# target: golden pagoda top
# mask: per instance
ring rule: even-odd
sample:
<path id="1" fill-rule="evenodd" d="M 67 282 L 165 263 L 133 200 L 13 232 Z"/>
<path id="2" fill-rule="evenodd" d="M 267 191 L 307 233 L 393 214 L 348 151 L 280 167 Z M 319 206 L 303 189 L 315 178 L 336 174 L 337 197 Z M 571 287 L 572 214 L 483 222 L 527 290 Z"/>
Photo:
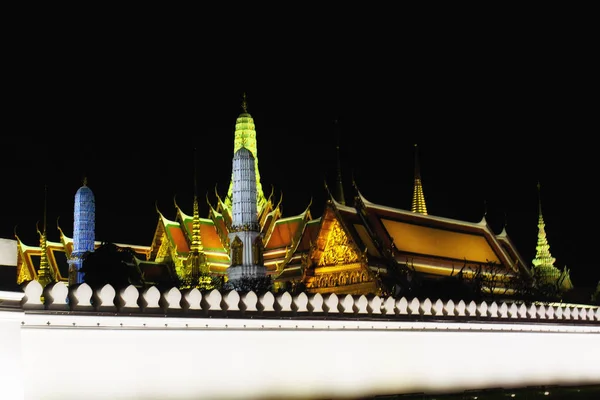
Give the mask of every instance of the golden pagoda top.
<path id="1" fill-rule="evenodd" d="M 421 178 L 420 173 L 420 167 L 418 157 L 418 149 L 417 144 L 414 145 L 415 151 L 415 161 L 414 184 L 414 188 L 412 202 L 411 211 L 422 214 L 427 215 L 427 210 L 423 190 Z"/>

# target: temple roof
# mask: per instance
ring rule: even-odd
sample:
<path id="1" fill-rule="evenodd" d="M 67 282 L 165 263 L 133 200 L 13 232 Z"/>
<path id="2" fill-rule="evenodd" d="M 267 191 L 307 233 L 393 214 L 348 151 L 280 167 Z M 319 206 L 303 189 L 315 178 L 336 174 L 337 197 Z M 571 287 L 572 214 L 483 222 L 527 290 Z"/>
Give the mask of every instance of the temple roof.
<path id="1" fill-rule="evenodd" d="M 279 275 L 281 268 L 300 263 L 303 248 L 299 249 L 307 223 L 312 220 L 308 208 L 302 213 L 295 216 L 283 218 L 276 220 L 274 225 L 267 238 L 263 253 L 264 263 L 269 273 Z"/>
<path id="2" fill-rule="evenodd" d="M 475 223 L 417 213 L 376 204 L 369 201 L 359 192 L 357 198 L 357 206 L 363 209 L 365 215 L 377 237 L 383 241 L 385 246 L 394 248 L 394 254 L 398 262 L 405 262 L 412 259 L 435 259 L 442 263 L 453 263 L 457 264 L 470 263 L 481 264 L 494 263 L 499 264 L 511 271 L 516 271 L 521 268 L 526 268 L 516 250 L 508 239 L 505 231 L 500 238 L 494 234 L 485 220 Z"/>
<path id="3" fill-rule="evenodd" d="M 183 259 L 187 257 L 191 250 L 190 247 L 193 229 L 193 217 L 185 213 L 177 206 L 177 221 L 170 220 L 157 210 L 159 215 L 159 220 L 151 248 L 148 253 L 150 259 L 155 259 L 157 254 L 158 249 L 161 245 L 161 239 L 163 232 L 166 236 L 168 241 L 177 251 L 177 257 Z M 206 260 L 213 272 L 222 272 L 226 269 L 230 262 L 228 250 L 222 242 L 215 224 L 212 219 L 203 218 L 199 218 L 200 237 L 202 244 L 202 253 L 206 255 Z M 221 215 L 212 210 L 219 217 Z"/>
<path id="4" fill-rule="evenodd" d="M 213 220 L 206 218 L 199 218 L 200 228 L 200 233 L 203 249 L 209 251 L 217 251 L 226 253 L 224 246 L 218 234 L 217 229 Z M 180 216 L 183 223 L 183 227 L 185 228 L 185 232 L 191 239 L 193 230 L 193 216 L 188 215 L 179 209 Z"/>

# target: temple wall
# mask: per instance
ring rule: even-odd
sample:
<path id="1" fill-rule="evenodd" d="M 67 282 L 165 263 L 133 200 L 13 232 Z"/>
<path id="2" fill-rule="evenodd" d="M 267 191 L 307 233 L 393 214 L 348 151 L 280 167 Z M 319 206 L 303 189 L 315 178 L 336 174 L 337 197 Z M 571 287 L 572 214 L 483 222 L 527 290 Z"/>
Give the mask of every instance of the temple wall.
<path id="1" fill-rule="evenodd" d="M 10 239 L 6 239 L 0 238 L 0 266 L 17 266 L 17 244 L 16 240 Z"/>
<path id="2" fill-rule="evenodd" d="M 0 292 L 0 399 L 182 399 L 357 398 L 361 396 L 419 392 L 433 393 L 495 387 L 522 387 L 532 385 L 579 385 L 600 383 L 600 310 L 596 307 L 535 305 L 530 307 L 514 307 L 503 304 L 471 304 L 357 296 L 268 294 L 259 297 L 253 293 L 181 291 L 174 289 L 161 293 L 154 287 L 140 293 L 132 286 L 118 293 L 109 286 L 95 293 L 84 284 L 69 292 L 61 282 L 43 290 L 36 281 L 27 284 L 22 294 Z"/>

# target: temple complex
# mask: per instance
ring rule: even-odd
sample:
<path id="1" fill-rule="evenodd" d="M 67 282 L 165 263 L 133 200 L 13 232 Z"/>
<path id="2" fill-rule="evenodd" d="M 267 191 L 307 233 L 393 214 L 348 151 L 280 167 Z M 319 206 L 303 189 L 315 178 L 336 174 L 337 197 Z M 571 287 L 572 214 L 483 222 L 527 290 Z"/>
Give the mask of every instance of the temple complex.
<path id="1" fill-rule="evenodd" d="M 174 218 L 170 219 L 157 207 L 157 223 L 152 242 L 145 244 L 117 244 L 133 250 L 135 269 L 139 276 L 135 284 L 141 286 L 162 284 L 188 288 L 210 289 L 211 278 L 219 277 L 224 281 L 239 279 L 244 276 L 271 276 L 274 290 L 299 288 L 309 293 L 364 294 L 399 294 L 414 275 L 433 280 L 456 276 L 466 279 L 483 279 L 483 289 L 490 293 L 510 294 L 517 279 L 533 284 L 542 279 L 547 285 L 559 281 L 563 291 L 572 288 L 568 270 L 560 271 L 554 266 L 545 234 L 540 201 L 537 255 L 533 261 L 525 260 L 511 240 L 505 227 L 500 233 L 493 232 L 484 217 L 477 223 L 436 216 L 428 213 L 418 159 L 418 149 L 415 144 L 414 190 L 410 209 L 399 209 L 369 201 L 361 192 L 357 181 L 346 194 L 342 185 L 339 157 L 339 131 L 336 153 L 338 167 L 334 190 L 325 185 L 327 196 L 323 213 L 314 219 L 309 205 L 298 215 L 282 216 L 281 201 L 263 192 L 259 170 L 257 130 L 245 97 L 235 125 L 231 183 L 223 199 L 217 192 L 214 204 L 207 199 L 209 215 L 200 216 L 197 192 L 191 200 L 188 212 L 175 201 Z M 84 279 L 80 272 L 83 253 L 94 251 L 100 244 L 94 237 L 94 196 L 85 182 L 75 196 L 73 238 L 68 237 L 59 226 L 60 242 L 48 242 L 44 231 L 40 233 L 40 245 L 26 245 L 18 239 L 17 284 L 32 280 L 79 283 Z"/>

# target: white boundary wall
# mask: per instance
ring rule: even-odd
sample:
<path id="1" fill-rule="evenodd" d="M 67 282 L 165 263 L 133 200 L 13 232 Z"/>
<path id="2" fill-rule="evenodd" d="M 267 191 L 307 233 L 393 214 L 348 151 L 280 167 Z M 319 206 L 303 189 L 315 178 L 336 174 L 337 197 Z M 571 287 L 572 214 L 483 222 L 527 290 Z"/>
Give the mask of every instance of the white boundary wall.
<path id="1" fill-rule="evenodd" d="M 0 238 L 0 266 L 17 266 L 17 241 L 12 239 L 8 239 Z"/>
<path id="2" fill-rule="evenodd" d="M 345 316 L 335 313 L 286 314 L 281 310 L 288 296 L 276 297 L 277 310 L 216 316 L 209 313 L 170 315 L 163 300 L 163 312 L 149 314 L 126 312 L 121 308 L 112 313 L 98 310 L 99 303 L 90 311 L 52 310 L 51 292 L 45 291 L 46 304 L 37 310 L 25 287 L 25 295 L 0 293 L 0 395 L 3 400 L 20 399 L 216 399 L 335 398 L 418 392 L 433 393 L 497 387 L 520 387 L 532 385 L 579 385 L 600 383 L 600 325 L 596 309 L 577 313 L 577 318 L 565 319 L 534 318 L 511 320 L 510 316 L 490 318 L 488 306 L 471 308 L 473 318 L 453 316 L 445 318 L 422 314 L 431 304 L 424 300 L 403 320 L 396 305 L 391 315 L 357 314 L 361 297 L 353 301 L 355 312 Z M 243 303 L 237 293 L 222 295 L 212 291 L 205 297 L 220 297 L 221 311 L 237 296 L 238 305 Z M 487 309 L 485 318 L 475 318 L 475 310 Z"/>

